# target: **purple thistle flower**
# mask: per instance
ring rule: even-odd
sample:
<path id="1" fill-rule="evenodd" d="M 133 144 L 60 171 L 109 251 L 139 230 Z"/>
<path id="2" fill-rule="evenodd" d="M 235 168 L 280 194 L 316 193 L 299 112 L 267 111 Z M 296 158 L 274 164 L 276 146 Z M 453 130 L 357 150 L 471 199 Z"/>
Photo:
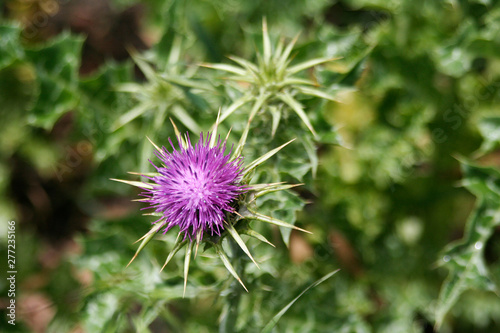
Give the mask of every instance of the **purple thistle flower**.
<path id="1" fill-rule="evenodd" d="M 165 147 L 154 153 L 161 160 L 163 165 L 159 167 L 150 161 L 157 170 L 160 175 L 148 178 L 154 182 L 152 189 L 147 189 L 142 195 L 148 198 L 143 201 L 151 204 L 144 209 L 153 208 L 156 213 L 161 213 L 162 217 L 153 223 L 161 223 L 165 233 L 174 226 L 179 226 L 180 232 L 192 240 L 200 231 L 202 238 L 205 231 L 209 231 L 211 235 L 215 234 L 220 235 L 224 227 L 225 212 L 234 212 L 234 208 L 230 205 L 245 188 L 240 182 L 242 170 L 240 157 L 230 162 L 231 153 L 224 155 L 226 141 L 221 143 L 220 138 L 214 147 L 210 147 L 210 132 L 205 141 L 201 132 L 199 142 L 193 147 L 188 136 L 186 149 L 181 144 L 181 139 L 178 140 L 180 150 L 176 150 L 169 138 L 169 142 L 173 149 L 171 154 Z"/>

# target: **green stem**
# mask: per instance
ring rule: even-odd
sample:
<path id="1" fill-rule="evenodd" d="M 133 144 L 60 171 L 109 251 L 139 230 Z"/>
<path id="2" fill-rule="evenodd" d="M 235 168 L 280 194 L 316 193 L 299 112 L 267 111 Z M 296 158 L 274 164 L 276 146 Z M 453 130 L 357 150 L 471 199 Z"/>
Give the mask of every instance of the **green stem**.
<path id="1" fill-rule="evenodd" d="M 224 314 L 219 329 L 219 333 L 233 333 L 237 331 L 235 329 L 239 311 L 239 307 L 242 291 L 244 290 L 237 280 L 233 280 L 228 289 Z M 238 275 L 243 279 L 245 266 L 243 259 L 244 253 L 234 240 L 227 236 L 227 238 L 231 248 L 232 256 L 231 258 L 232 264 Z"/>

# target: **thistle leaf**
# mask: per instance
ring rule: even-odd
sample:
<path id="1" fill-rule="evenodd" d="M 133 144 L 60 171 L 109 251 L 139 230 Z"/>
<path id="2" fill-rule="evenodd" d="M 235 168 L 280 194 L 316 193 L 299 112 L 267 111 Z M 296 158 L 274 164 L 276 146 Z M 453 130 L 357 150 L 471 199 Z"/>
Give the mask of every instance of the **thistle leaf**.
<path id="1" fill-rule="evenodd" d="M 174 132 L 176 137 L 183 148 L 186 149 L 188 148 L 188 144 L 187 143 L 182 136 L 182 135 L 180 132 L 171 117 L 170 119 L 171 123 L 174 129 Z"/>
<path id="2" fill-rule="evenodd" d="M 163 270 L 173 257 L 188 241 L 186 240 L 181 240 L 179 236 L 181 235 L 178 235 L 178 236 L 173 249 L 170 252 L 165 262 L 160 271 L 160 272 L 163 271 Z"/>
<path id="3" fill-rule="evenodd" d="M 110 178 L 110 180 L 111 180 L 124 183 L 130 185 L 145 189 L 152 189 L 154 188 L 151 184 L 138 181 L 131 181 L 118 179 Z"/>
<path id="4" fill-rule="evenodd" d="M 253 106 L 249 116 L 249 121 L 250 123 L 253 119 L 253 118 L 258 111 L 269 97 L 269 95 L 265 93 L 260 93 Z"/>
<path id="5" fill-rule="evenodd" d="M 188 247 L 187 245 L 185 256 L 184 265 L 184 281 L 183 298 L 184 298 L 186 290 L 187 285 L 187 281 L 191 256 L 192 251 L 194 243 L 190 243 Z"/>
<path id="6" fill-rule="evenodd" d="M 218 128 L 218 126 L 220 122 L 220 108 L 217 115 L 217 117 L 216 121 L 210 130 L 211 134 L 209 146 L 211 148 L 215 147 L 216 140 Z"/>
<path id="7" fill-rule="evenodd" d="M 242 134 L 239 142 L 235 149 L 232 158 L 231 156 L 231 160 L 233 160 L 239 156 L 241 155 L 247 139 L 250 128 L 251 123 L 250 120 L 249 120 Z"/>
<path id="8" fill-rule="evenodd" d="M 249 95 L 244 95 L 235 101 L 225 110 L 224 111 L 221 116 L 220 121 L 221 122 L 223 121 L 235 111 L 240 107 L 248 102 L 253 98 Z"/>
<path id="9" fill-rule="evenodd" d="M 116 86 L 115 90 L 119 92 L 136 93 L 140 93 L 144 88 L 143 86 L 135 83 L 123 83 Z"/>
<path id="10" fill-rule="evenodd" d="M 111 128 L 112 132 L 117 130 L 123 126 L 141 115 L 149 109 L 150 105 L 147 103 L 142 103 L 127 112 L 121 115 L 114 123 Z"/>
<path id="11" fill-rule="evenodd" d="M 294 229 L 307 233 L 312 234 L 312 233 L 308 231 L 278 219 L 264 215 L 247 208 L 251 215 L 247 216 L 245 216 L 246 218 L 259 220 L 259 221 L 276 225 L 288 228 Z"/>
<path id="12" fill-rule="evenodd" d="M 154 177 L 159 175 L 159 173 L 155 172 L 149 173 L 145 173 L 133 172 L 130 171 L 126 173 L 139 176 Z M 149 138 L 148 139 L 149 141 Z"/>
<path id="13" fill-rule="evenodd" d="M 145 61 L 141 57 L 137 56 L 137 52 L 135 51 L 131 51 L 133 52 L 128 52 L 130 53 L 133 60 L 137 65 L 141 71 L 146 77 L 148 81 L 152 82 L 157 81 L 156 73 L 155 72 L 151 66 Z"/>
<path id="14" fill-rule="evenodd" d="M 306 114 L 303 109 L 302 105 L 295 100 L 289 93 L 285 92 L 284 92 L 276 96 L 279 98 L 294 110 L 314 136 L 317 137 L 317 135 L 310 122 L 307 115 Z"/>
<path id="15" fill-rule="evenodd" d="M 309 286 L 305 289 L 295 298 L 289 303 L 270 320 L 262 330 L 261 332 L 263 333 L 267 333 L 271 332 L 274 327 L 275 327 L 277 323 L 281 318 L 296 301 L 309 290 L 317 286 L 331 277 L 339 271 L 341 269 L 338 269 L 326 275 Z"/>
<path id="16" fill-rule="evenodd" d="M 300 86 L 295 88 L 306 95 L 314 96 L 317 97 L 328 100 L 337 102 L 341 102 L 339 99 L 332 95 L 318 89 L 311 88 L 309 87 Z"/>
<path id="17" fill-rule="evenodd" d="M 234 268 L 231 264 L 228 258 L 225 254 L 220 244 L 214 244 L 214 247 L 221 260 L 226 268 L 248 293 L 248 290 L 243 283 L 241 279 L 238 275 Z"/>
<path id="18" fill-rule="evenodd" d="M 290 189 L 299 186 L 304 185 L 302 184 L 283 184 L 279 183 L 277 184 L 262 184 L 264 185 L 268 185 L 263 188 L 259 190 L 255 191 L 254 198 L 252 198 L 252 201 L 266 194 L 279 191 Z"/>
<path id="19" fill-rule="evenodd" d="M 274 247 L 276 246 L 269 241 L 262 235 L 254 230 L 248 228 L 244 230 L 243 229 L 242 233 L 254 238 L 255 238 L 272 246 Z"/>
<path id="20" fill-rule="evenodd" d="M 301 63 L 291 67 L 286 70 L 287 74 L 291 75 L 311 67 L 324 63 L 336 60 L 341 59 L 341 57 L 338 57 L 334 58 L 320 58 L 314 59 L 307 61 Z"/>
<path id="21" fill-rule="evenodd" d="M 264 18 L 262 23 L 263 35 L 263 57 L 264 63 L 266 67 L 269 66 L 271 58 L 272 52 L 271 44 L 268 32 L 266 19 Z"/>
<path id="22" fill-rule="evenodd" d="M 465 175 L 463 185 L 478 197 L 476 206 L 466 225 L 463 239 L 448 245 L 439 263 L 449 269 L 449 274 L 441 288 L 436 307 L 436 331 L 442 324 L 446 315 L 457 301 L 462 293 L 470 289 L 492 291 L 498 294 L 498 289 L 491 277 L 484 259 L 485 245 L 496 227 L 500 226 L 500 208 L 498 204 L 500 200 L 500 173 L 496 168 L 475 166 L 461 161 L 463 171 Z"/>
<path id="23" fill-rule="evenodd" d="M 201 67 L 211 68 L 216 70 L 220 70 L 236 74 L 236 75 L 245 76 L 247 73 L 247 71 L 239 67 L 233 66 L 234 65 L 222 64 L 202 64 Z"/>
<path id="24" fill-rule="evenodd" d="M 268 108 L 272 116 L 272 128 L 271 135 L 273 138 L 275 134 L 280 122 L 281 118 L 281 111 L 276 108 L 275 106 L 272 106 Z"/>
<path id="25" fill-rule="evenodd" d="M 153 142 L 150 138 L 146 136 L 146 137 L 148 140 L 154 147 L 159 153 L 163 155 L 163 150 Z M 142 175 L 144 174 L 139 174 Z"/>
<path id="26" fill-rule="evenodd" d="M 317 86 L 317 83 L 307 79 L 298 78 L 294 77 L 288 77 L 290 78 L 286 78 L 277 85 L 280 88 L 287 86 L 295 86 L 294 88 L 300 89 L 299 85 L 316 86 Z"/>
<path id="27" fill-rule="evenodd" d="M 237 63 L 241 66 L 247 70 L 246 75 L 251 74 L 258 78 L 260 74 L 259 68 L 254 64 L 242 58 L 235 56 L 230 56 L 229 58 L 233 61 Z"/>
<path id="28" fill-rule="evenodd" d="M 172 114 L 176 116 L 176 118 L 184 124 L 190 131 L 194 133 L 198 133 L 202 132 L 202 130 L 200 126 L 193 120 L 189 114 L 184 108 L 177 104 L 176 104 L 172 106 L 171 110 Z"/>
<path id="29" fill-rule="evenodd" d="M 210 86 L 197 81 L 191 80 L 178 76 L 174 76 L 165 74 L 161 74 L 160 77 L 167 82 L 181 87 L 188 88 L 198 89 L 208 91 L 213 91 L 213 88 Z"/>
<path id="30" fill-rule="evenodd" d="M 227 230 L 232 237 L 240 247 L 248 256 L 256 266 L 260 269 L 260 268 L 257 263 L 252 256 L 246 245 L 243 240 L 233 226 L 229 223 L 228 223 L 225 229 Z"/>
<path id="31" fill-rule="evenodd" d="M 294 138 L 286 143 L 268 152 L 255 160 L 247 166 L 246 166 L 244 171 L 243 172 L 243 176 L 245 176 L 251 172 L 251 171 L 274 155 L 283 148 L 295 140 Z"/>
<path id="32" fill-rule="evenodd" d="M 134 261 L 137 256 L 142 250 L 151 240 L 159 230 L 162 226 L 161 222 L 156 224 L 151 230 L 138 240 L 134 243 L 136 243 L 141 240 L 143 240 L 142 241 L 133 257 L 129 262 L 126 267 L 127 267 Z"/>
<path id="33" fill-rule="evenodd" d="M 292 50 L 299 37 L 300 34 L 297 34 L 293 39 L 287 46 L 284 51 L 279 60 L 276 67 L 278 73 L 282 73 L 285 69 L 286 67 L 287 61 Z"/>

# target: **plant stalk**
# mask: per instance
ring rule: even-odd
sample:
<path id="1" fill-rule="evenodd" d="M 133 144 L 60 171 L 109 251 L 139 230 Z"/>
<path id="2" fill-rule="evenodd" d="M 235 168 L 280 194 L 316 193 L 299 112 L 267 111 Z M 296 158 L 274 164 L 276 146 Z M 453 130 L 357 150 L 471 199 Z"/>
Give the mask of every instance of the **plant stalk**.
<path id="1" fill-rule="evenodd" d="M 239 312 L 239 307 L 242 291 L 244 290 L 237 280 L 233 280 L 228 289 L 228 293 L 226 297 L 226 302 L 224 314 L 219 329 L 219 333 L 232 333 L 236 332 L 236 325 Z M 227 238 L 231 248 L 232 257 L 231 258 L 231 262 L 239 277 L 243 279 L 244 275 L 245 265 L 243 258 L 245 254 L 238 245 L 232 238 L 228 237 Z"/>

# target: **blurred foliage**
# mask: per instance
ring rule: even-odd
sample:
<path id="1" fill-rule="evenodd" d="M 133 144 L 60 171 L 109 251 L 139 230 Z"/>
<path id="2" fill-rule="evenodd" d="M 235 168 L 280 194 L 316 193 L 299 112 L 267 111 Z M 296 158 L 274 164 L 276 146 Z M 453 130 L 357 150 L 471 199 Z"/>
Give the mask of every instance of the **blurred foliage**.
<path id="1" fill-rule="evenodd" d="M 500 280 L 500 39 L 500 3 L 492 1 L 331 0 L 283 1 L 143 0 L 143 18 L 139 20 L 134 1 L 69 1 L 89 21 L 80 26 L 64 1 L 6 0 L 0 8 L 0 114 L 3 124 L 0 139 L 0 220 L 17 222 L 17 326 L 8 325 L 2 309 L 1 332 L 69 332 L 80 328 L 85 332 L 214 332 L 229 309 L 237 332 L 259 332 L 309 285 L 340 267 L 334 276 L 303 294 L 276 323 L 275 332 L 492 332 L 500 330 L 498 287 Z M 131 201 L 139 193 L 108 178 L 127 178 L 126 171 L 151 172 L 148 160 L 155 157 L 146 136 L 163 146 L 173 134 L 170 117 L 185 131 L 209 131 L 216 117 L 252 90 L 246 80 L 227 80 L 230 74 L 199 66 L 206 63 L 232 65 L 230 54 L 256 64 L 268 46 L 262 32 L 262 18 L 266 18 L 270 46 L 287 45 L 300 33 L 290 55 L 289 67 L 312 60 L 338 58 L 295 73 L 300 80 L 309 80 L 320 93 L 310 94 L 291 90 L 317 134 L 316 138 L 291 104 L 271 102 L 258 109 L 243 152 L 245 163 L 292 139 L 297 139 L 256 170 L 253 183 L 283 181 L 305 184 L 290 191 L 282 191 L 258 198 L 257 206 L 268 214 L 311 231 L 313 235 L 282 232 L 252 221 L 252 227 L 272 242 L 276 248 L 242 235 L 260 270 L 243 256 L 245 291 L 235 299 L 236 283 L 212 251 L 202 252 L 192 261 L 186 295 L 183 299 L 183 256 L 175 256 L 164 271 L 159 271 L 176 238 L 171 233 L 153 239 L 129 267 L 125 267 L 138 247 L 132 243 L 149 230 L 153 217 L 140 216 L 140 205 Z M 229 142 L 236 145 L 244 132 L 253 103 L 236 108 L 220 126 L 220 133 L 231 131 Z M 0 304 L 8 304 L 6 279 L 0 280 Z M 0 232 L 3 245 L 7 238 L 5 226 Z M 109 25 L 99 16 L 108 12 Z M 7 257 L 6 246 L 1 247 L 0 256 Z M 133 35 L 121 28 L 132 25 Z M 327 93 L 334 101 L 319 97 Z M 1 271 L 8 271 L 2 259 Z"/>

